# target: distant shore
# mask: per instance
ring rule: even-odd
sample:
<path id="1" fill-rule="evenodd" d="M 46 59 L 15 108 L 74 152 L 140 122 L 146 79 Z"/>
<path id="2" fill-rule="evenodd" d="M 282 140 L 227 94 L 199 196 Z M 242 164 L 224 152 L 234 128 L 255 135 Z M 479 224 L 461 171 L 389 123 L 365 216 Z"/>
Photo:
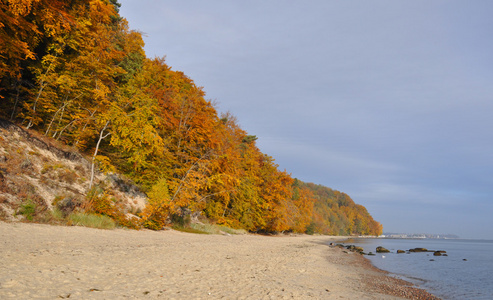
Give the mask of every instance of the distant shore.
<path id="1" fill-rule="evenodd" d="M 70 227 L 0 222 L 0 294 L 0 299 L 54 299 L 58 298 L 83 299 L 156 299 L 381 299 L 438 299 L 425 291 L 411 286 L 407 282 L 387 276 L 385 272 L 375 268 L 361 255 L 354 253 L 346 253 L 338 247 L 329 247 L 329 242 L 340 241 L 342 237 L 316 236 L 203 235 L 191 234 L 171 230 L 167 231 L 100 230 L 81 227 Z"/>

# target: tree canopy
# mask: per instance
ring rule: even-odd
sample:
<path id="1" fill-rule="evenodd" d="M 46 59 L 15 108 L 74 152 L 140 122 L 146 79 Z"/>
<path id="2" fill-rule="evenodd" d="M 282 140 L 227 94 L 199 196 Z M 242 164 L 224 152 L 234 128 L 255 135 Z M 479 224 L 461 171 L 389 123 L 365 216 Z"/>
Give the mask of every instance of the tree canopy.
<path id="1" fill-rule="evenodd" d="M 372 218 L 363 206 L 357 205 L 345 194 L 320 186 L 295 180 L 288 172 L 279 170 L 273 158 L 261 152 L 256 145 L 257 137 L 244 131 L 231 113 L 219 113 L 213 103 L 206 99 L 204 91 L 182 72 L 172 70 L 162 58 L 147 58 L 143 49 L 144 43 L 140 33 L 129 29 L 127 21 L 118 14 L 119 3 L 114 0 L 1 0 L 0 5 L 0 114 L 5 118 L 73 146 L 93 157 L 94 164 L 104 171 L 117 171 L 123 173 L 140 185 L 149 197 L 148 205 L 141 215 L 144 226 L 154 229 L 160 229 L 173 218 L 202 215 L 217 223 L 256 232 L 315 232 L 327 234 L 358 234 L 379 235 L 382 230 L 381 225 Z"/>

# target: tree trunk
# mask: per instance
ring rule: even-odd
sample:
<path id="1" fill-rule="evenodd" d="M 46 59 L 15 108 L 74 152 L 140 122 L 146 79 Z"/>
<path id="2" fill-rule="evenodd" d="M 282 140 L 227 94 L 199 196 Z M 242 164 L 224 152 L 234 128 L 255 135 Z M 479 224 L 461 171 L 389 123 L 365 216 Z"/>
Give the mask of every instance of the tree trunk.
<path id="1" fill-rule="evenodd" d="M 96 158 L 99 148 L 101 141 L 105 138 L 111 134 L 109 133 L 108 132 L 105 136 L 104 133 L 104 132 L 107 128 L 110 122 L 109 120 L 108 120 L 103 128 L 100 133 L 99 137 L 94 154 L 92 158 L 91 173 L 91 177 L 90 181 L 89 190 L 91 189 L 94 181 L 95 163 Z"/>

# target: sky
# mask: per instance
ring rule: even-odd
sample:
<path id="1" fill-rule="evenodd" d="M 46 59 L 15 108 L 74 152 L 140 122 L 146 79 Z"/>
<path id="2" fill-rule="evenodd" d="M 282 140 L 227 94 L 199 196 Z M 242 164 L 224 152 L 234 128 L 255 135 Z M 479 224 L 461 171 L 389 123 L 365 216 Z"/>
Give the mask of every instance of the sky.
<path id="1" fill-rule="evenodd" d="M 204 89 L 207 99 L 216 103 L 218 112 L 231 112 L 247 132 L 258 137 L 257 144 L 261 151 L 273 157 L 280 169 L 303 181 L 324 185 L 347 194 L 357 203 L 365 206 L 373 217 L 383 225 L 384 232 L 454 234 L 464 238 L 493 239 L 493 36 L 493 1 L 417 0 L 412 1 L 276 0 L 121 0 L 120 14 L 129 21 L 129 27 L 144 34 L 145 50 L 148 57 L 164 57 L 173 70 L 182 71 Z"/>

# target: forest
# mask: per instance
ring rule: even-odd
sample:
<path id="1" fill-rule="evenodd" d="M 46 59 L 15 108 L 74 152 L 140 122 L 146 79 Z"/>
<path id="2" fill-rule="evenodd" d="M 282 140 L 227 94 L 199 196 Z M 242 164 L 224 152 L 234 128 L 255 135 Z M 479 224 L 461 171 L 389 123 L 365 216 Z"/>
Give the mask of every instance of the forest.
<path id="1" fill-rule="evenodd" d="M 377 235 L 382 233 L 382 225 L 375 221 L 363 206 L 355 204 L 348 195 L 323 186 L 299 181 L 286 171 L 281 171 L 273 158 L 263 153 L 256 145 L 257 137 L 243 130 L 232 113 L 220 113 L 215 105 L 207 99 L 204 91 L 182 72 L 173 70 L 163 58 L 147 58 L 141 33 L 130 29 L 128 22 L 118 14 L 120 4 L 115 0 L 1 0 L 0 7 L 0 117 L 75 148 L 89 158 L 94 168 L 103 172 L 117 172 L 126 176 L 141 188 L 148 197 L 147 207 L 140 213 L 140 226 L 158 230 L 172 222 L 200 215 L 217 224 L 263 233 L 290 232 L 348 235 L 356 234 Z M 88 189 L 88 198 L 99 183 L 91 177 Z M 98 213 L 114 216 L 108 209 L 95 209 L 91 208 Z"/>

